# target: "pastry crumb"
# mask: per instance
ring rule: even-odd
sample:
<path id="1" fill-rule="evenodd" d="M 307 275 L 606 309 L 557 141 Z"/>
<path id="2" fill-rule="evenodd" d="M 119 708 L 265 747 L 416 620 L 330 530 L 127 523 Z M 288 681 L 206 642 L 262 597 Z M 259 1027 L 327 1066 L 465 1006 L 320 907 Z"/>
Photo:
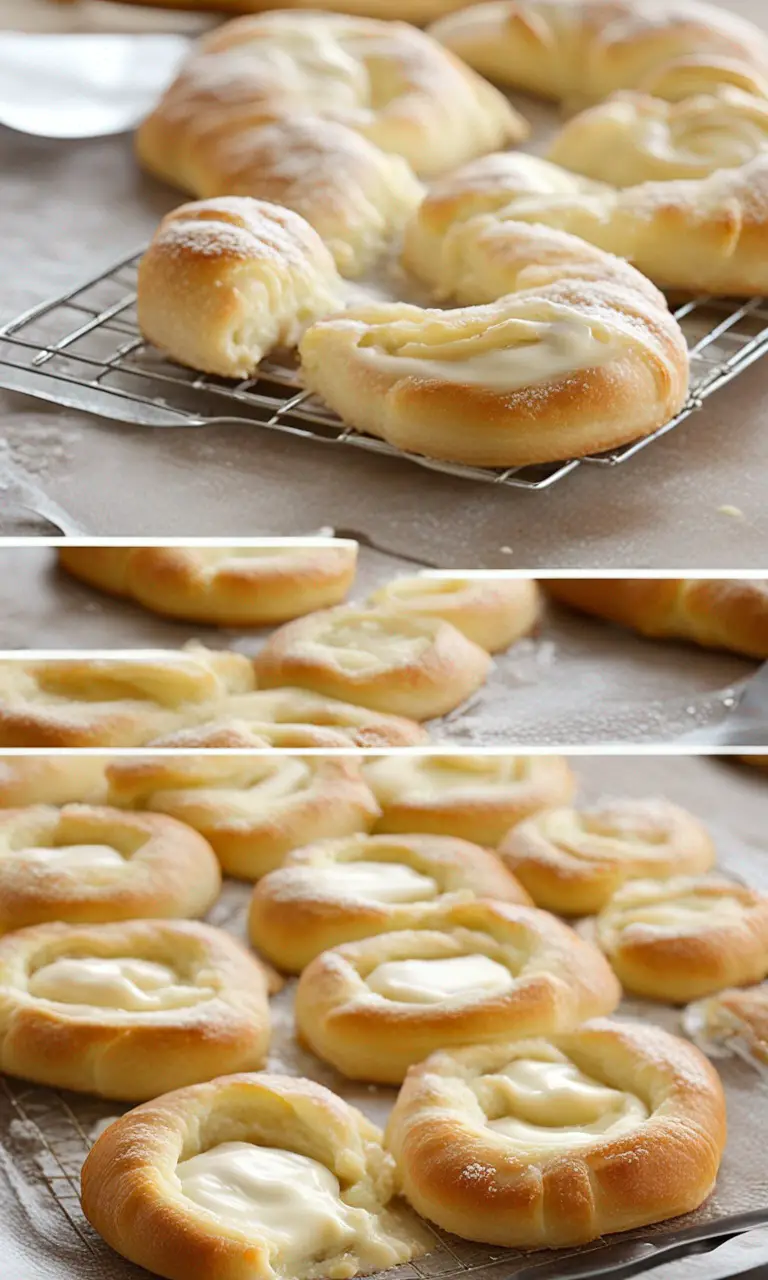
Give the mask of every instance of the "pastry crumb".
<path id="1" fill-rule="evenodd" d="M 738 519 L 744 519 L 744 512 L 739 508 L 734 505 L 728 504 L 723 504 L 717 508 L 718 513 Z"/>
<path id="2" fill-rule="evenodd" d="M 512 548 L 506 545 L 502 545 L 499 549 L 502 554 L 511 555 L 512 553 Z"/>

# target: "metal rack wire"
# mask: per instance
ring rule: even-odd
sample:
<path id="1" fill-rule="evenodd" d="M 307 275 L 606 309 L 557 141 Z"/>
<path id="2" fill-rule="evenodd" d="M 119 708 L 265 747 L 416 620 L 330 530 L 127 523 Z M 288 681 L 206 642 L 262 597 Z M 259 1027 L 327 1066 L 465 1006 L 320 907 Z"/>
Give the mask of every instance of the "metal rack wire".
<path id="1" fill-rule="evenodd" d="M 757 296 L 742 302 L 705 296 L 695 297 L 672 308 L 686 335 L 691 358 L 691 390 L 684 409 L 670 422 L 646 438 L 612 451 L 557 463 L 504 469 L 482 468 L 437 461 L 403 451 L 348 427 L 316 397 L 301 388 L 295 364 L 264 360 L 256 376 L 237 382 L 195 373 L 167 361 L 141 340 L 136 321 L 136 270 L 141 253 L 135 253 L 69 292 L 30 310 L 0 329 L 0 386 L 124 422 L 155 427 L 200 427 L 217 424 L 256 426 L 325 443 L 355 447 L 392 458 L 406 459 L 429 469 L 472 480 L 521 489 L 546 489 L 582 465 L 609 467 L 624 463 L 689 417 L 706 399 L 768 351 L 768 299 Z"/>

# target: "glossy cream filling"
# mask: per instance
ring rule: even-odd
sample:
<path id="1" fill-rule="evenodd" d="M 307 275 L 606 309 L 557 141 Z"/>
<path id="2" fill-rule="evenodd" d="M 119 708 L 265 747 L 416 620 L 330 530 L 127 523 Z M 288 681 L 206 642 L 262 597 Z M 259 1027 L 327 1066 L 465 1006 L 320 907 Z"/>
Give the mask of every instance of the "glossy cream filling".
<path id="1" fill-rule="evenodd" d="M 336 623 L 315 635 L 307 645 L 308 649 L 319 648 L 322 656 L 327 660 L 328 654 L 322 654 L 323 650 L 330 650 L 331 662 L 349 672 L 370 672 L 406 664 L 417 659 L 432 644 L 432 636 L 398 630 L 396 622 L 384 622 L 371 617 L 360 617 Z"/>
<path id="2" fill-rule="evenodd" d="M 514 986 L 514 977 L 508 968 L 483 955 L 468 955 L 442 959 L 419 959 L 384 962 L 375 968 L 366 979 L 368 987 L 375 993 L 393 1001 L 417 1004 L 434 1004 L 458 998 L 471 997 L 482 999 L 506 992 Z"/>
<path id="3" fill-rule="evenodd" d="M 513 391 L 579 371 L 604 365 L 617 358 L 627 348 L 627 337 L 563 304 L 542 303 L 541 308 L 547 313 L 544 319 L 507 318 L 479 326 L 478 331 L 465 335 L 459 322 L 452 328 L 447 318 L 441 322 L 445 330 L 441 341 L 420 341 L 412 320 L 394 321 L 386 325 L 386 337 L 382 332 L 381 345 L 376 345 L 377 326 L 341 318 L 334 323 L 359 325 L 361 333 L 356 352 L 358 359 L 401 378 L 406 376 L 479 386 L 502 391 Z M 426 312 L 421 325 L 428 330 L 431 316 Z"/>
<path id="4" fill-rule="evenodd" d="M 606 921 L 612 929 L 622 931 L 641 930 L 644 935 L 672 936 L 696 933 L 700 931 L 738 923 L 745 917 L 745 907 L 736 897 L 724 896 L 715 898 L 689 893 L 673 899 L 643 902 L 636 905 L 618 906 L 614 914 L 610 909 L 606 916 Z"/>
<path id="5" fill-rule="evenodd" d="M 312 886 L 336 896 L 353 899 L 365 898 L 384 903 L 405 903 L 433 899 L 440 892 L 438 884 L 432 877 L 423 874 L 403 864 L 384 862 L 361 861 L 341 863 L 325 867 L 314 867 L 311 871 Z"/>
<path id="6" fill-rule="evenodd" d="M 265 1242 L 288 1265 L 327 1257 L 341 1252 L 353 1245 L 365 1212 L 348 1206 L 341 1200 L 339 1181 L 327 1167 L 311 1158 L 284 1149 L 258 1146 L 246 1142 L 232 1141 L 221 1144 L 178 1164 L 176 1171 L 184 1196 L 225 1223 Z"/>
<path id="7" fill-rule="evenodd" d="M 264 774 L 249 781 L 244 778 L 239 785 L 212 787 L 194 787 L 172 791 L 173 800 L 172 809 L 176 811 L 176 802 L 181 799 L 183 807 L 187 806 L 192 809 L 199 804 L 204 806 L 211 805 L 232 818 L 238 817 L 257 818 L 272 810 L 282 802 L 307 789 L 312 782 L 312 769 L 305 761 L 295 758 L 277 760 Z M 153 807 L 163 807 L 163 793 L 159 791 L 154 798 Z"/>
<path id="8" fill-rule="evenodd" d="M 110 846 L 102 844 L 74 844 L 58 846 L 31 846 L 13 851 L 13 856 L 24 861 L 57 866 L 84 869 L 116 866 L 124 864 L 125 860 L 117 850 Z"/>
<path id="9" fill-rule="evenodd" d="M 521 1058 L 513 1061 L 499 1074 L 481 1078 L 478 1089 L 482 1103 L 493 1118 L 488 1120 L 489 1127 L 517 1146 L 527 1151 L 551 1152 L 589 1145 L 598 1140 L 617 1137 L 638 1127 L 649 1116 L 648 1108 L 638 1096 L 608 1086 L 584 1074 L 572 1062 L 549 1062 L 536 1059 Z"/>
<path id="10" fill-rule="evenodd" d="M 172 968 L 154 962 L 136 958 L 105 958 L 99 957 L 77 958 L 63 957 L 40 968 L 31 975 L 28 986 L 30 994 L 37 998 L 62 1003 L 91 1006 L 136 1012 L 151 1012 L 188 1006 L 197 1003 L 207 991 L 182 981 Z"/>
<path id="11" fill-rule="evenodd" d="M 669 835 L 668 823 L 662 813 L 655 816 L 651 809 L 633 811 L 633 809 L 576 812 L 571 810 L 556 810 L 540 819 L 540 831 L 545 838 L 574 857 L 590 860 L 616 861 L 652 856 L 656 847 L 662 855 L 666 852 Z"/>
<path id="12" fill-rule="evenodd" d="M 456 755 L 416 764 L 412 783 L 407 788 L 408 792 L 422 792 L 440 795 L 447 793 L 451 798 L 466 795 L 479 799 L 486 795 L 496 798 L 498 790 L 505 789 L 522 778 L 524 773 L 519 760 L 513 756 L 502 759 L 489 757 Z"/>

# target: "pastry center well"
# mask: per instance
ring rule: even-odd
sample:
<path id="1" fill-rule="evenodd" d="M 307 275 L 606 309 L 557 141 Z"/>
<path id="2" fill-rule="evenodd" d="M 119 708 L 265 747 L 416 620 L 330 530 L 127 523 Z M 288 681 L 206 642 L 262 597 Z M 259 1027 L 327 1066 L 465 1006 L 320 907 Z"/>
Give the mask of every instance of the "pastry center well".
<path id="1" fill-rule="evenodd" d="M 466 955 L 441 959 L 416 959 L 385 962 L 378 966 L 368 975 L 367 984 L 372 991 L 390 1000 L 409 1003 L 431 1004 L 469 996 L 483 998 L 508 991 L 514 984 L 514 978 L 509 969 L 484 955 Z"/>

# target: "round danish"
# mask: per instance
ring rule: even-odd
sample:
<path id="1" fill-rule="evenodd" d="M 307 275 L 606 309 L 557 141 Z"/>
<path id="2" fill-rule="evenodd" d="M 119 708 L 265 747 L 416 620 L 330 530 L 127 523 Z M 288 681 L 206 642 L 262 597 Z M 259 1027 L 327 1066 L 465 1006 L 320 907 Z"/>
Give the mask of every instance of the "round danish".
<path id="1" fill-rule="evenodd" d="M 425 908 L 480 897 L 531 905 L 527 894 L 493 853 L 463 840 L 425 835 L 396 837 L 359 835 L 340 840 L 318 842 L 290 853 L 282 865 L 259 882 L 250 901 L 249 936 L 253 945 L 280 969 L 299 973 L 315 956 L 332 947 L 375 935 L 418 927 Z"/>
<path id="2" fill-rule="evenodd" d="M 574 795 L 575 781 L 566 760 L 557 756 L 467 755 L 450 753 L 442 755 L 384 756 L 365 766 L 365 776 L 382 810 L 376 825 L 377 832 L 405 833 L 418 831 L 461 838 L 494 848 L 500 843 L 511 827 L 541 810 L 565 803 Z"/>
<path id="3" fill-rule="evenodd" d="M 705 177 L 716 170 L 741 166 L 768 148 L 768 100 L 727 85 L 709 94 L 700 94 L 672 104 L 651 95 L 627 90 L 574 116 L 555 137 L 547 152 L 548 159 L 564 168 L 619 187 L 633 186 L 647 181 Z"/>
<path id="4" fill-rule="evenodd" d="M 498 851 L 539 907 L 573 917 L 599 912 L 626 881 L 641 878 L 666 879 L 681 875 L 694 875 L 710 870 L 716 855 L 708 830 L 685 810 L 662 799 L 606 799 L 581 809 L 559 808 L 536 815 L 509 832 Z"/>
<path id="5" fill-rule="evenodd" d="M 302 213 L 335 252 L 340 269 L 356 275 L 366 268 L 421 198 L 422 189 L 413 172 L 430 175 L 524 136 L 528 128 L 504 96 L 429 37 L 409 26 L 338 14 L 277 11 L 224 24 L 200 40 L 158 106 L 138 132 L 139 160 L 155 174 L 200 196 L 239 194 L 269 199 Z"/>
<path id="6" fill-rule="evenodd" d="M 59 564 L 76 577 L 119 595 L 128 596 L 152 611 L 175 618 L 229 627 L 273 625 L 342 601 L 354 580 L 358 544 L 341 540 L 337 545 L 319 546 L 288 545 L 284 546 L 148 547 L 125 548 L 65 547 L 58 549 Z M 109 561 L 110 553 L 122 558 L 119 563 Z"/>
<path id="7" fill-rule="evenodd" d="M 490 653 L 504 650 L 532 630 L 538 619 L 540 600 L 537 584 L 532 579 L 516 578 L 435 578 L 422 575 L 394 579 L 373 593 L 368 604 L 398 612 L 442 619 L 452 624 L 468 638 Z"/>
<path id="8" fill-rule="evenodd" d="M 254 679 L 251 660 L 237 653 L 209 650 L 193 643 L 178 651 L 153 651 L 31 661 L 20 657 L 0 662 L 0 747 L 70 747 L 139 746 L 205 716 L 205 710 L 228 695 L 253 689 Z"/>
<path id="9" fill-rule="evenodd" d="M 687 62 L 694 61 L 709 76 L 723 57 L 759 74 L 768 72 L 768 37 L 752 23 L 703 0 L 494 0 L 447 15 L 431 27 L 434 36 L 484 75 L 501 84 L 567 103 L 602 100 L 618 89 L 642 87 L 653 79 L 658 87 L 665 79 L 667 92 L 673 92 L 678 60 L 685 60 L 680 74 L 688 80 Z"/>
<path id="10" fill-rule="evenodd" d="M 662 294 L 627 263 L 584 242 L 592 237 L 528 224 L 546 220 L 534 216 L 516 221 L 518 204 L 505 194 L 488 204 L 497 211 L 481 218 L 482 200 L 475 197 L 474 174 L 488 171 L 483 160 L 436 184 L 406 229 L 404 262 L 417 276 L 460 304 L 447 310 L 397 302 L 366 303 L 317 322 L 306 331 L 299 348 L 303 381 L 348 423 L 405 450 L 482 467 L 524 465 L 588 454 L 645 436 L 672 418 L 685 402 L 688 385 L 688 355 L 684 337 Z M 512 169 L 519 161 L 504 154 L 489 159 Z M 557 169 L 571 185 L 588 181 Z M 543 166 L 546 162 L 525 155 L 518 163 Z M 506 178 L 491 183 L 505 191 Z"/>
<path id="11" fill-rule="evenodd" d="M 558 1033 L 573 1028 L 588 1017 L 613 1011 L 621 993 L 610 967 L 600 952 L 551 915 L 522 905 L 477 899 L 424 910 L 418 928 L 374 936 L 321 953 L 301 974 L 296 994 L 296 1023 L 301 1039 L 321 1058 L 349 1077 L 391 1084 L 401 1082 L 408 1068 L 439 1048 Z"/>
<path id="12" fill-rule="evenodd" d="M 634 1229 L 697 1209 L 713 1189 L 726 1139 L 725 1099 L 717 1073 L 695 1047 L 655 1026 L 598 1019 L 555 1039 L 475 1046 L 435 1055 L 409 1071 L 389 1121 L 386 1140 L 397 1161 L 404 1191 L 411 1204 L 427 1219 L 464 1238 L 512 1248 L 555 1248 L 582 1244 L 609 1233 Z"/>
<path id="13" fill-rule="evenodd" d="M 207 838 L 227 874 L 253 881 L 280 865 L 288 852 L 315 839 L 347 836 L 371 828 L 379 809 L 355 759 L 317 756 L 297 757 L 274 754 L 261 756 L 174 755 L 115 760 L 108 769 L 110 803 L 169 814 L 190 826 Z"/>
<path id="14" fill-rule="evenodd" d="M 202 917 L 220 894 L 221 880 L 219 865 L 209 845 L 200 835 L 170 817 L 154 814 L 128 814 L 111 808 L 72 804 L 59 809 L 42 805 L 0 812 L 0 933 L 49 920 L 85 924 L 144 917 Z"/>
<path id="15" fill-rule="evenodd" d="M 39 804 L 62 805 L 74 802 L 101 803 L 106 793 L 105 767 L 108 759 L 89 755 L 36 756 L 22 755 L 0 757 L 0 808 L 18 808 Z"/>
<path id="16" fill-rule="evenodd" d="M 228 196 L 184 205 L 165 216 L 140 263 L 137 296 L 138 323 L 143 337 L 172 359 L 191 368 L 226 377 L 248 378 L 263 358 L 274 349 L 295 347 L 306 325 L 343 307 L 342 283 L 330 253 L 316 231 L 296 212 L 264 201 Z"/>
<path id="17" fill-rule="evenodd" d="M 259 688 L 298 685 L 314 692 L 420 721 L 443 715 L 458 706 L 484 683 L 490 667 L 489 655 L 450 624 L 439 619 L 408 615 L 384 609 L 338 606 L 289 623 L 274 633 L 253 660 Z"/>
<path id="18" fill-rule="evenodd" d="M 82 1203 L 85 1216 L 105 1240 L 125 1258 L 169 1280 L 267 1280 L 288 1276 L 303 1280 L 381 1272 L 425 1251 L 425 1234 L 405 1207 L 390 1203 L 396 1189 L 393 1158 L 382 1149 L 380 1130 L 357 1110 L 314 1081 L 264 1073 L 223 1077 L 160 1097 L 120 1117 L 96 1140 L 82 1171 Z"/>
<path id="19" fill-rule="evenodd" d="M 224 747 L 236 748 L 261 747 L 342 747 L 352 745 L 362 747 L 397 747 L 418 745 L 428 739 L 426 731 L 414 721 L 400 716 L 389 715 L 333 698 L 327 698 L 305 689 L 280 687 L 226 698 L 205 722 L 153 740 L 152 746 L 187 748 Z"/>
<path id="20" fill-rule="evenodd" d="M 493 247 L 497 261 L 513 256 L 525 223 L 541 238 L 545 230 L 580 238 L 610 256 L 605 276 L 616 275 L 615 259 L 624 259 L 658 285 L 677 291 L 750 296 L 768 289 L 768 270 L 762 249 L 768 220 L 768 152 L 762 151 L 751 160 L 734 168 L 720 168 L 706 177 L 646 182 L 620 189 L 571 172 L 536 156 L 513 152 L 485 156 L 437 182 L 419 208 L 406 235 L 406 264 L 423 278 L 431 278 L 419 265 L 419 253 L 427 265 L 441 251 L 449 267 L 448 249 L 457 241 L 458 264 L 453 272 L 477 270 L 484 281 L 490 278 Z M 478 233 L 486 224 L 478 222 L 451 232 L 452 237 L 441 250 L 440 227 L 472 219 L 479 213 L 487 213 L 486 243 L 477 248 Z M 554 253 L 555 238 L 541 241 L 540 255 Z M 584 290 L 572 301 L 583 314 Z M 652 312 L 657 326 L 661 307 L 658 300 Z M 667 345 L 674 330 L 667 320 Z M 609 317 L 612 331 L 617 317 Z"/>
<path id="21" fill-rule="evenodd" d="M 632 880 L 621 887 L 596 918 L 596 939 L 626 989 L 648 998 L 677 1003 L 688 1002 L 730 986 L 757 982 L 768 976 L 768 896 L 712 874 L 704 877 L 674 877 L 664 881 Z"/>
<path id="22" fill-rule="evenodd" d="M 755 987 L 724 990 L 715 995 L 689 1005 L 683 1013 L 683 1025 L 686 1032 L 706 1052 L 710 1052 L 713 1044 L 717 1046 L 735 1039 L 746 1043 L 753 1054 L 759 1059 L 768 1063 L 768 983 Z"/>
<path id="23" fill-rule="evenodd" d="M 42 1084 L 131 1102 L 158 1096 L 159 1092 L 211 1078 L 221 1070 L 250 1070 L 262 1065 L 270 1035 L 267 982 L 264 968 L 231 936 L 204 924 L 181 921 L 136 920 L 92 925 L 41 924 L 0 937 L 0 1071 Z"/>
<path id="24" fill-rule="evenodd" d="M 543 588 L 557 600 L 582 611 L 635 630 L 648 637 L 687 640 L 706 647 L 721 648 L 761 659 L 768 658 L 768 582 L 764 579 L 700 579 L 547 579 Z"/>

